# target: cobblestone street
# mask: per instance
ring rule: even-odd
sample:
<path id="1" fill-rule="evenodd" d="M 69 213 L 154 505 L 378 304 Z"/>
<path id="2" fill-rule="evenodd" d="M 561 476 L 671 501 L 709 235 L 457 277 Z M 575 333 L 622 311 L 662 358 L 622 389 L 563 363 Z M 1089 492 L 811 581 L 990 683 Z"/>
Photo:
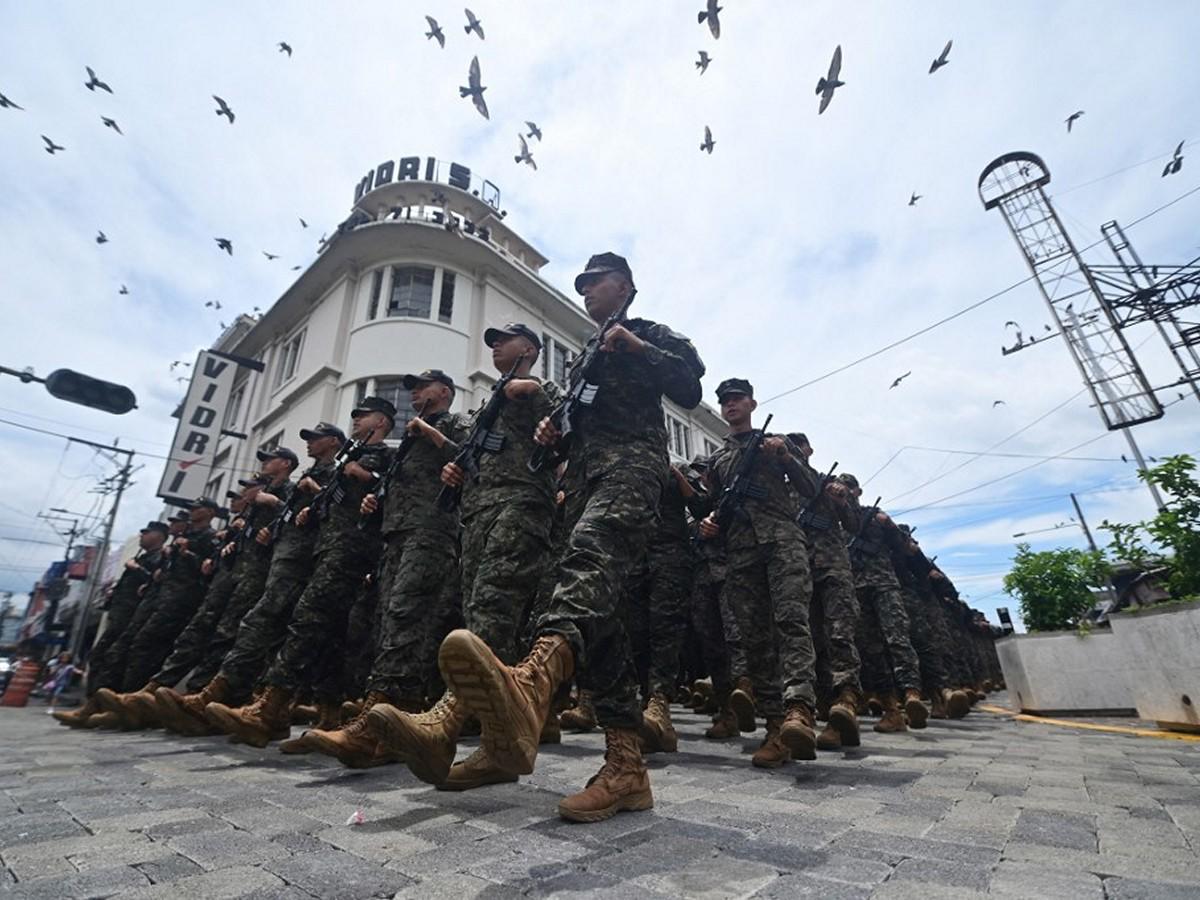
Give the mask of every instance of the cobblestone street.
<path id="1" fill-rule="evenodd" d="M 714 744 L 701 737 L 704 719 L 680 714 L 681 753 L 650 758 L 656 809 L 589 826 L 564 824 L 554 813 L 560 795 L 579 788 L 600 764 L 601 735 L 565 736 L 563 745 L 544 748 L 535 774 L 519 783 L 459 794 L 433 791 L 398 765 L 357 773 L 320 757 L 289 758 L 212 738 L 189 739 L 154 733 L 76 732 L 60 726 L 37 706 L 0 710 L 0 817 L 1 895 L 49 898 L 300 898 L 588 896 L 618 897 L 900 898 L 915 897 L 1194 898 L 1200 891 L 1200 743 L 1135 737 L 1025 723 L 978 709 L 963 721 L 933 723 L 926 731 L 886 737 L 865 731 L 864 748 L 763 772 L 748 765 L 756 739 Z M 346 824 L 361 809 L 363 824 Z"/>

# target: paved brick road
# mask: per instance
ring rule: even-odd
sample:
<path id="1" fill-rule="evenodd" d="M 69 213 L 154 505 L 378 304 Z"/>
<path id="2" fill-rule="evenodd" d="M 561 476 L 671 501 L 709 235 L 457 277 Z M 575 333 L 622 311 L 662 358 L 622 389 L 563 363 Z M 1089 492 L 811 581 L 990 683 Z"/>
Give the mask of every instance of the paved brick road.
<path id="1" fill-rule="evenodd" d="M 599 764 L 600 736 L 574 736 L 541 754 L 537 773 L 521 783 L 457 795 L 431 791 L 398 766 L 355 773 L 319 758 L 291 758 L 209 739 L 71 731 L 52 721 L 41 705 L 22 710 L 0 709 L 0 895 L 40 897 L 201 898 L 503 898 L 520 896 L 829 898 L 910 897 L 1197 898 L 1200 890 L 1200 744 L 1122 736 L 1019 723 L 978 710 L 961 722 L 935 724 L 923 733 L 869 737 L 862 750 L 762 773 L 748 765 L 753 742 L 705 742 L 700 717 L 681 716 L 681 753 L 651 760 L 657 808 L 590 826 L 563 824 L 553 813 L 559 795 L 580 786 Z M 357 808 L 366 819 L 362 826 L 345 824 Z"/>

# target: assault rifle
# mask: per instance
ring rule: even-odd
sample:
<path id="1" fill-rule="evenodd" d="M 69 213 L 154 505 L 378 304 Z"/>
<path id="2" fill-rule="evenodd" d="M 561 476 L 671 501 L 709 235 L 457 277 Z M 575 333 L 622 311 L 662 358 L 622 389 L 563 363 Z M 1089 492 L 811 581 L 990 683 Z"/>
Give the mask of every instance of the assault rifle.
<path id="1" fill-rule="evenodd" d="M 279 537 L 285 525 L 294 519 L 304 495 L 299 489 L 298 484 L 306 478 L 311 477 L 317 469 L 319 464 L 315 464 L 302 473 L 290 492 L 283 506 L 267 527 L 269 533 L 268 544 L 274 543 Z"/>
<path id="2" fill-rule="evenodd" d="M 750 478 L 773 414 L 767 416 L 761 428 L 752 431 L 739 459 L 729 484 L 724 489 L 713 514 L 715 522 L 724 536 L 735 515 L 740 512 L 747 497 L 760 497 L 765 495 L 765 489 L 753 483 Z"/>
<path id="3" fill-rule="evenodd" d="M 346 494 L 342 476 L 346 467 L 361 458 L 368 447 L 368 443 L 375 433 L 375 429 L 371 429 L 362 440 L 347 440 L 333 461 L 333 470 L 330 480 L 314 497 L 310 505 L 312 511 L 309 516 L 319 520 L 326 517 L 333 506 L 342 502 L 345 498 Z"/>
<path id="4" fill-rule="evenodd" d="M 382 517 L 383 502 L 392 481 L 398 474 L 405 459 L 419 437 L 406 429 L 396 449 L 388 466 L 384 472 L 378 479 L 374 492 L 378 504 L 375 513 L 361 518 L 358 524 L 359 530 L 365 530 L 373 520 Z M 417 418 L 422 418 L 428 405 L 428 399 L 421 406 L 417 413 Z"/>
<path id="5" fill-rule="evenodd" d="M 452 462 L 462 470 L 465 477 L 469 478 L 477 474 L 480 460 L 484 452 L 500 453 L 504 445 L 504 436 L 493 430 L 507 399 L 505 389 L 516 376 L 517 370 L 524 359 L 523 355 L 515 360 L 509 371 L 497 381 L 487 402 L 478 415 L 470 433 L 461 445 Z M 453 512 L 461 502 L 462 485 L 455 487 L 443 484 L 436 498 L 437 507 L 444 512 Z"/>
<path id="6" fill-rule="evenodd" d="M 566 449 L 574 428 L 574 418 L 579 408 L 592 406 L 600 386 L 593 381 L 600 365 L 600 360 L 605 354 L 602 348 L 605 336 L 612 326 L 623 321 L 637 292 L 636 288 L 632 288 L 624 301 L 605 321 L 598 332 L 588 342 L 575 366 L 573 383 L 565 395 L 548 417 L 560 435 L 556 447 L 536 446 L 527 465 L 530 471 L 535 473 L 560 461 L 566 454 Z"/>
<path id="7" fill-rule="evenodd" d="M 880 495 L 871 507 L 862 511 L 862 518 L 859 523 L 859 527 L 849 543 L 848 548 L 849 552 L 853 554 L 857 550 L 861 552 L 865 533 L 868 526 L 874 519 L 880 508 L 879 505 L 883 496 Z"/>
<path id="8" fill-rule="evenodd" d="M 826 529 L 832 524 L 832 520 L 818 515 L 813 508 L 823 495 L 826 489 L 833 479 L 838 464 L 836 460 L 822 478 L 816 494 L 805 503 L 797 516 L 796 522 L 801 525 L 812 525 L 819 528 Z M 825 521 L 817 521 L 822 518 Z"/>

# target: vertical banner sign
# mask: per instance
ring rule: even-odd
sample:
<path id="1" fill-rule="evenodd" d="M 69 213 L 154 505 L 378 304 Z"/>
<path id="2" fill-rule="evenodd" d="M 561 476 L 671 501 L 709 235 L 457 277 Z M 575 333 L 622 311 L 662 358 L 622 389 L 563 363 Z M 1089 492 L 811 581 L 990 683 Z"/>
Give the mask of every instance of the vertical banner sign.
<path id="1" fill-rule="evenodd" d="M 201 351 L 193 368 L 193 374 L 181 412 L 169 459 L 156 495 L 166 500 L 189 501 L 203 494 L 216 451 L 238 363 L 208 351 Z"/>

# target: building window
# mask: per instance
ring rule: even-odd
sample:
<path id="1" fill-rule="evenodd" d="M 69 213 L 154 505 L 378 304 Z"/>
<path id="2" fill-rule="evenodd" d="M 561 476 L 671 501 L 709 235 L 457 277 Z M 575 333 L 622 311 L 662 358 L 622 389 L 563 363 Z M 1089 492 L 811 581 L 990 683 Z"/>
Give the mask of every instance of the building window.
<path id="1" fill-rule="evenodd" d="M 388 400 L 395 406 L 397 413 L 395 427 L 387 437 L 391 439 L 399 440 L 403 435 L 405 426 L 417 415 L 412 406 L 410 392 L 404 388 L 401 377 L 386 377 L 375 379 L 373 395 Z"/>
<path id="2" fill-rule="evenodd" d="M 305 331 L 301 330 L 286 342 L 280 349 L 275 378 L 275 388 L 279 387 L 284 383 L 292 378 L 296 373 L 303 342 Z"/>
<path id="3" fill-rule="evenodd" d="M 242 406 L 244 399 L 246 387 L 244 383 L 233 391 L 230 397 L 223 426 L 224 429 L 237 432 L 240 419 Z"/>
<path id="4" fill-rule="evenodd" d="M 439 323 L 450 324 L 452 319 L 456 281 L 455 272 L 443 270 L 439 304 L 438 317 Z"/>
<path id="5" fill-rule="evenodd" d="M 433 268 L 411 267 L 394 267 L 392 271 L 392 284 L 387 312 L 388 316 L 403 317 L 430 318 L 432 303 L 434 272 Z"/>
<path id="6" fill-rule="evenodd" d="M 559 386 L 565 389 L 567 385 L 567 372 L 571 359 L 570 349 L 555 341 L 553 346 L 552 359 L 552 378 Z"/>
<path id="7" fill-rule="evenodd" d="M 667 414 L 666 419 L 668 430 L 669 450 L 676 456 L 683 459 L 691 459 L 690 431 L 686 423 Z"/>
<path id="8" fill-rule="evenodd" d="M 280 446 L 283 436 L 283 431 L 281 430 L 259 445 L 259 451 L 268 452 Z"/>
<path id="9" fill-rule="evenodd" d="M 706 457 L 710 457 L 717 452 L 720 447 L 708 438 L 704 438 L 703 444 L 704 446 L 704 452 Z"/>
<path id="10" fill-rule="evenodd" d="M 373 272 L 368 304 L 367 317 L 368 321 L 374 320 L 378 314 L 378 307 L 381 294 L 382 284 L 384 271 L 381 267 Z"/>

